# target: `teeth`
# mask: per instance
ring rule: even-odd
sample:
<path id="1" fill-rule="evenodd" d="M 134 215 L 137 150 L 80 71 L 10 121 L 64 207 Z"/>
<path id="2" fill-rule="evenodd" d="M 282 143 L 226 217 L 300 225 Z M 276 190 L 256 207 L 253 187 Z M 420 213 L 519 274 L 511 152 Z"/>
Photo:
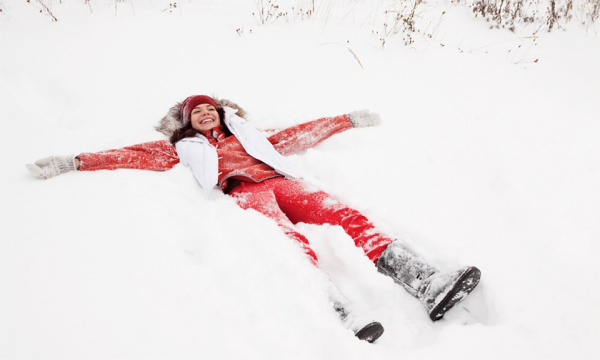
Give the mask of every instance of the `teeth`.
<path id="1" fill-rule="evenodd" d="M 210 122 L 214 121 L 212 119 L 208 119 L 203 121 L 202 120 L 202 124 L 209 122 Z"/>

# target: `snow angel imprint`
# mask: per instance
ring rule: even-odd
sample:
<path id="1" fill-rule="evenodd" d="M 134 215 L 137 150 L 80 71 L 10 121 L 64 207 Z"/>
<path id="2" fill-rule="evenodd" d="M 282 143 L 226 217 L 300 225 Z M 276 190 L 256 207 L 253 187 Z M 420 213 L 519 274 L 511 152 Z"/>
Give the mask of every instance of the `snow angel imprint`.
<path id="1" fill-rule="evenodd" d="M 312 263 L 318 266 L 318 259 L 306 237 L 296 230 L 295 223 L 302 222 L 312 224 L 328 224 L 341 226 L 354 242 L 375 265 L 378 271 L 394 280 L 422 303 L 432 321 L 436 321 L 471 292 L 479 282 L 480 271 L 471 265 L 450 273 L 442 273 L 398 240 L 394 240 L 374 227 L 370 221 L 358 211 L 341 203 L 328 194 L 303 181 L 300 173 L 285 156 L 303 151 L 318 144 L 335 134 L 351 129 L 379 125 L 379 116 L 366 110 L 356 111 L 347 114 L 319 119 L 291 127 L 267 136 L 246 123 L 244 110 L 231 101 L 215 99 L 204 95 L 193 95 L 172 107 L 156 129 L 169 137 L 169 141 L 163 140 L 95 153 L 82 153 L 76 156 L 51 156 L 27 165 L 27 169 L 38 178 L 45 179 L 73 170 L 86 171 L 127 168 L 165 171 L 180 163 L 189 168 L 207 196 L 214 187 L 235 198 L 239 206 L 245 209 L 254 209 L 276 222 L 286 235 L 297 242 Z M 384 329 L 381 323 L 355 313 L 344 296 L 332 283 L 329 290 L 331 300 L 344 325 L 362 340 L 373 342 L 382 335 Z"/>

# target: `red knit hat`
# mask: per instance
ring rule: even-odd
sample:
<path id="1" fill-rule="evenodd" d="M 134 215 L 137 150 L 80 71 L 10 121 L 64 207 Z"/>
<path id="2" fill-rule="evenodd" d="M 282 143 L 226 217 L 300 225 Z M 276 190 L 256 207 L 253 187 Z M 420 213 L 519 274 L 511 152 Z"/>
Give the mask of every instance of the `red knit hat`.
<path id="1" fill-rule="evenodd" d="M 217 108 L 215 101 L 211 97 L 204 95 L 194 95 L 190 96 L 183 101 L 180 108 L 180 112 L 182 116 L 183 126 L 187 125 L 190 120 L 190 115 L 193 109 L 197 106 L 203 104 L 209 104 Z"/>

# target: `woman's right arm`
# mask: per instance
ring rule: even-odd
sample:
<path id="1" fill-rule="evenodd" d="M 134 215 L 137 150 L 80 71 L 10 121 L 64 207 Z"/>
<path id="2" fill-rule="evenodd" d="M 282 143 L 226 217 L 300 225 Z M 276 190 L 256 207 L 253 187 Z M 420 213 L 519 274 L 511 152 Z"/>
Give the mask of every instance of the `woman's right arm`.
<path id="1" fill-rule="evenodd" d="M 165 140 L 160 141 L 148 142 L 118 149 L 113 149 L 96 153 L 82 153 L 76 157 L 70 156 L 57 156 L 49 157 L 36 161 L 35 164 L 27 164 L 27 169 L 35 176 L 41 179 L 47 179 L 64 173 L 73 170 L 86 171 L 122 169 L 138 169 L 160 171 L 168 170 L 180 162 L 175 148 L 169 142 Z"/>

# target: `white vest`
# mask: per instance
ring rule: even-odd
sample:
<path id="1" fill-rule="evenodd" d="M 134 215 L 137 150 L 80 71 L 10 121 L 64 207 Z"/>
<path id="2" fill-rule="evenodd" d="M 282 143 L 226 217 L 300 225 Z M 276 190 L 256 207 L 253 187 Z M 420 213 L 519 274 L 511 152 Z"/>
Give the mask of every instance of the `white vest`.
<path id="1" fill-rule="evenodd" d="M 223 121 L 232 134 L 236 137 L 248 154 L 270 166 L 278 173 L 289 178 L 302 178 L 293 163 L 277 152 L 265 136 L 258 130 L 244 123 L 244 119 L 236 115 L 237 110 L 224 106 L 225 116 Z M 176 143 L 175 146 L 181 162 L 185 167 L 190 167 L 196 179 L 203 189 L 205 196 L 209 195 L 212 189 L 218 185 L 218 157 L 216 148 L 201 134 L 197 134 L 195 137 L 185 138 Z"/>

